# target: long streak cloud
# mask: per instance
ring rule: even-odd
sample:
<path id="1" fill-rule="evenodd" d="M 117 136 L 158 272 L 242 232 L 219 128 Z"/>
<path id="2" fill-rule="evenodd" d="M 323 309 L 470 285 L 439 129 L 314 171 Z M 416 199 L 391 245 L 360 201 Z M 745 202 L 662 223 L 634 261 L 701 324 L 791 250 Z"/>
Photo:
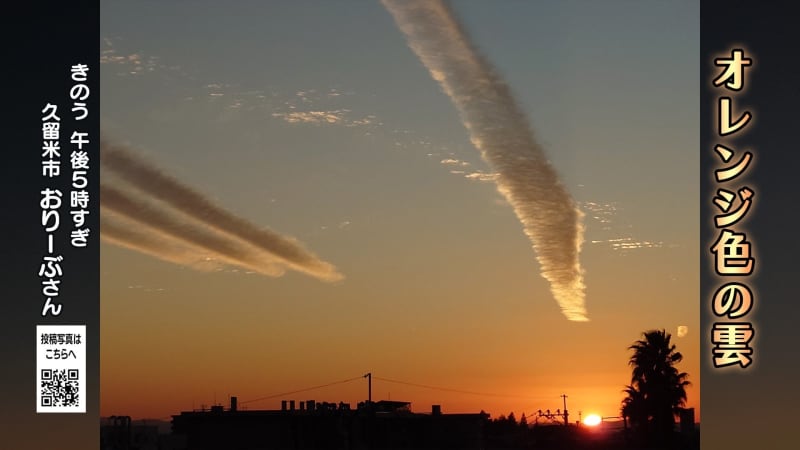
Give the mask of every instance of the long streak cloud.
<path id="1" fill-rule="evenodd" d="M 405 35 L 409 45 L 455 105 L 474 145 L 497 174 L 496 181 L 498 189 L 512 206 L 535 250 L 543 277 L 549 281 L 552 293 L 568 320 L 588 321 L 585 305 L 585 288 L 579 254 L 583 239 L 582 214 L 546 158 L 543 150 L 537 142 L 525 116 L 516 103 L 508 87 L 471 43 L 469 37 L 446 4 L 439 0 L 381 0 Z"/>
<path id="2" fill-rule="evenodd" d="M 268 276 L 281 276 L 287 267 L 326 281 L 337 281 L 344 278 L 333 265 L 322 260 L 294 239 L 260 227 L 222 208 L 200 193 L 142 159 L 124 145 L 113 144 L 103 138 L 101 142 L 101 164 L 112 180 L 117 179 L 124 183 L 101 183 L 101 237 L 106 241 L 175 263 L 201 270 L 210 270 L 226 265 L 231 265 Z"/>

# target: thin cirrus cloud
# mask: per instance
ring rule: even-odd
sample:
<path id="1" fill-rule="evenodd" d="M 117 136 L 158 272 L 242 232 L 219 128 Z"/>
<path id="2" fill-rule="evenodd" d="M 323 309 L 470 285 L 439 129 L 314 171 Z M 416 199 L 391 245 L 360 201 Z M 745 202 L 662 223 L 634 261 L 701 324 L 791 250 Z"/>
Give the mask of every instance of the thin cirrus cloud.
<path id="1" fill-rule="evenodd" d="M 333 106 L 339 104 L 343 95 L 353 95 L 352 92 L 342 92 L 334 88 L 330 88 L 325 92 L 321 92 L 315 89 L 299 90 L 290 98 L 276 107 L 271 116 L 291 124 L 337 125 L 348 127 L 374 126 L 381 125 L 376 116 L 371 114 L 358 116 L 350 109 Z"/>
<path id="2" fill-rule="evenodd" d="M 440 163 L 444 165 L 458 166 L 465 167 L 470 166 L 470 163 L 468 162 L 457 159 L 451 158 L 447 158 L 440 161 Z"/>
<path id="3" fill-rule="evenodd" d="M 101 142 L 101 165 L 113 175 L 110 180 L 118 179 L 125 183 L 101 183 L 102 228 L 101 237 L 112 243 L 139 251 L 164 260 L 202 270 L 212 270 L 218 266 L 231 265 L 268 276 L 281 276 L 286 268 L 305 273 L 325 281 L 337 281 L 343 278 L 334 265 L 322 260 L 295 239 L 258 226 L 222 208 L 197 191 L 140 158 L 126 146 L 111 143 L 104 138 Z"/>
<path id="4" fill-rule="evenodd" d="M 479 170 L 479 171 L 472 172 L 464 175 L 465 178 L 472 180 L 481 181 L 483 182 L 496 181 L 499 174 L 495 173 L 487 173 Z"/>
<path id="5" fill-rule="evenodd" d="M 103 41 L 100 57 L 100 63 L 109 66 L 115 67 L 112 72 L 119 76 L 138 76 L 159 71 L 180 72 L 181 68 L 178 66 L 169 66 L 160 62 L 158 57 L 137 52 L 129 53 L 121 52 L 116 48 L 112 39 L 107 37 Z"/>
<path id="6" fill-rule="evenodd" d="M 588 216 L 596 225 L 592 236 L 586 240 L 592 244 L 606 244 L 613 250 L 623 254 L 633 250 L 659 248 L 670 248 L 677 246 L 673 244 L 668 244 L 662 241 L 638 239 L 631 234 L 634 228 L 632 224 L 626 223 L 623 217 L 617 217 L 623 209 L 615 202 L 607 203 L 592 201 L 586 201 L 581 203 L 584 210 L 588 212 Z"/>
<path id="7" fill-rule="evenodd" d="M 496 174 L 495 182 L 499 191 L 512 206 L 535 250 L 543 277 L 549 281 L 552 293 L 568 320 L 588 321 L 585 305 L 585 288 L 579 254 L 583 239 L 582 214 L 546 158 L 543 149 L 536 141 L 527 119 L 516 103 L 507 85 L 501 80 L 487 61 L 476 50 L 462 26 L 442 1 L 417 1 L 381 0 L 405 35 L 409 45 L 455 105 L 473 143 Z"/>
<path id="8" fill-rule="evenodd" d="M 309 124 L 336 124 L 351 127 L 370 125 L 375 123 L 375 116 L 369 115 L 359 118 L 354 118 L 350 117 L 350 110 L 344 109 L 336 110 L 318 110 L 298 111 L 276 112 L 272 113 L 272 116 L 293 124 L 302 123 Z"/>
<path id="9" fill-rule="evenodd" d="M 602 240 L 591 240 L 592 244 L 606 243 L 610 245 L 613 250 L 621 251 L 632 250 L 647 248 L 661 248 L 665 246 L 664 242 L 658 241 L 643 241 L 637 240 L 632 237 L 621 237 L 623 238 L 618 238 Z"/>

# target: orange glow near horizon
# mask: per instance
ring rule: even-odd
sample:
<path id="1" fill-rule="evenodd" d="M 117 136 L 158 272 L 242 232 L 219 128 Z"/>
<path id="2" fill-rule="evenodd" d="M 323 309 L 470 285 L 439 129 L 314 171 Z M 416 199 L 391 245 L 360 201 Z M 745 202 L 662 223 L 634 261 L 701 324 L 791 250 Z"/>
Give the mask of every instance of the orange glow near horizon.
<path id="1" fill-rule="evenodd" d="M 297 274 L 275 281 L 232 273 L 200 275 L 104 245 L 102 275 L 101 416 L 128 415 L 135 419 L 157 419 L 215 404 L 228 405 L 228 396 L 237 396 L 240 407 L 255 410 L 280 409 L 280 400 L 344 402 L 354 407 L 367 398 L 367 381 L 361 379 L 301 393 L 255 401 L 259 399 L 372 373 L 372 399 L 410 401 L 413 412 L 428 413 L 432 405 L 441 405 L 442 413 L 489 413 L 493 419 L 511 413 L 532 423 L 538 411 L 564 409 L 562 394 L 566 394 L 570 423 L 578 421 L 580 411 L 617 417 L 631 373 L 628 347 L 643 331 L 665 321 L 635 302 L 625 299 L 627 310 L 612 314 L 600 310 L 591 322 L 576 324 L 556 319 L 558 311 L 528 299 L 524 264 L 516 260 L 504 272 L 463 277 L 459 273 L 471 270 L 457 254 L 449 265 L 459 276 L 445 288 L 434 278 L 456 277 L 448 271 L 422 270 L 420 283 L 400 283 L 394 273 L 377 266 L 333 289 L 323 283 L 308 283 Z M 692 331 L 700 328 L 698 318 L 671 312 L 673 341 L 684 358 L 679 367 L 690 374 L 686 407 L 694 407 L 696 419 L 700 420 L 699 340 Z M 594 298 L 606 298 L 610 308 L 623 297 L 613 279 L 629 258 L 656 267 L 670 263 L 644 253 L 610 261 L 591 272 Z M 644 272 L 623 290 L 625 297 L 660 281 L 651 272 Z M 697 285 L 691 282 L 671 286 L 667 294 L 690 298 Z M 675 333 L 679 324 L 689 327 L 687 336 L 679 338 Z M 385 382 L 377 377 L 443 389 Z M 390 291 L 376 288 L 373 284 L 396 287 Z M 381 298 L 373 305 L 363 298 Z M 433 264 L 421 259 L 419 265 Z"/>

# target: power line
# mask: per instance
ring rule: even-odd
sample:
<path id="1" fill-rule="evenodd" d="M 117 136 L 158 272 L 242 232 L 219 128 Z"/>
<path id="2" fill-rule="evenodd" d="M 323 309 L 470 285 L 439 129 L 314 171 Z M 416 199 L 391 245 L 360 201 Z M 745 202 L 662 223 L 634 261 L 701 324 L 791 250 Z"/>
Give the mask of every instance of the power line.
<path id="1" fill-rule="evenodd" d="M 556 397 L 547 396 L 543 397 L 533 397 L 521 395 L 505 394 L 481 392 L 452 388 L 415 383 L 398 380 L 375 376 L 370 374 L 374 379 L 386 382 L 405 385 L 415 387 L 441 391 L 480 396 L 534 400 L 552 399 Z M 305 392 L 363 379 L 366 375 L 360 376 L 297 390 L 264 396 L 244 401 L 240 401 L 239 404 L 246 404 L 280 397 Z"/>
<path id="2" fill-rule="evenodd" d="M 258 398 L 240 402 L 238 403 L 243 404 L 250 403 L 284 396 L 299 393 L 318 389 L 335 385 L 347 383 L 352 381 L 359 380 L 363 378 L 363 376 L 360 376 L 352 378 L 338 381 L 325 384 L 302 389 L 298 390 L 292 391 L 271 395 L 260 397 Z"/>
<path id="3" fill-rule="evenodd" d="M 458 389 L 434 386 L 414 383 L 374 376 L 373 377 L 374 379 L 392 383 L 400 384 L 428 389 L 459 393 L 472 395 L 496 397 L 523 399 L 533 400 L 544 399 L 550 399 L 555 397 L 532 397 L 516 395 L 503 394 L 479 392 Z"/>

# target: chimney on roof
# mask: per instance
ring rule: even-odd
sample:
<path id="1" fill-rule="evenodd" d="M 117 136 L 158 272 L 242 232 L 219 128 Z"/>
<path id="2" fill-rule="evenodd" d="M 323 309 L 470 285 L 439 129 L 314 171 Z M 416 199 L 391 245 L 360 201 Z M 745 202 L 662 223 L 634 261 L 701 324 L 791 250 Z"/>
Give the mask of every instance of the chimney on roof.
<path id="1" fill-rule="evenodd" d="M 282 400 L 281 403 L 281 411 L 286 411 L 287 409 L 287 402 L 286 400 Z"/>
<path id="2" fill-rule="evenodd" d="M 295 402 L 294 400 L 290 400 L 289 402 L 290 408 L 289 406 L 290 411 L 294 411 L 295 409 Z"/>
<path id="3" fill-rule="evenodd" d="M 441 415 L 441 405 L 432 405 L 432 415 L 436 416 Z"/>
<path id="4" fill-rule="evenodd" d="M 237 411 L 238 403 L 238 399 L 236 396 L 232 396 L 230 399 L 230 411 L 234 412 Z"/>
<path id="5" fill-rule="evenodd" d="M 316 406 L 315 400 L 309 400 L 307 401 L 306 402 L 306 409 L 309 411 L 314 411 Z"/>

